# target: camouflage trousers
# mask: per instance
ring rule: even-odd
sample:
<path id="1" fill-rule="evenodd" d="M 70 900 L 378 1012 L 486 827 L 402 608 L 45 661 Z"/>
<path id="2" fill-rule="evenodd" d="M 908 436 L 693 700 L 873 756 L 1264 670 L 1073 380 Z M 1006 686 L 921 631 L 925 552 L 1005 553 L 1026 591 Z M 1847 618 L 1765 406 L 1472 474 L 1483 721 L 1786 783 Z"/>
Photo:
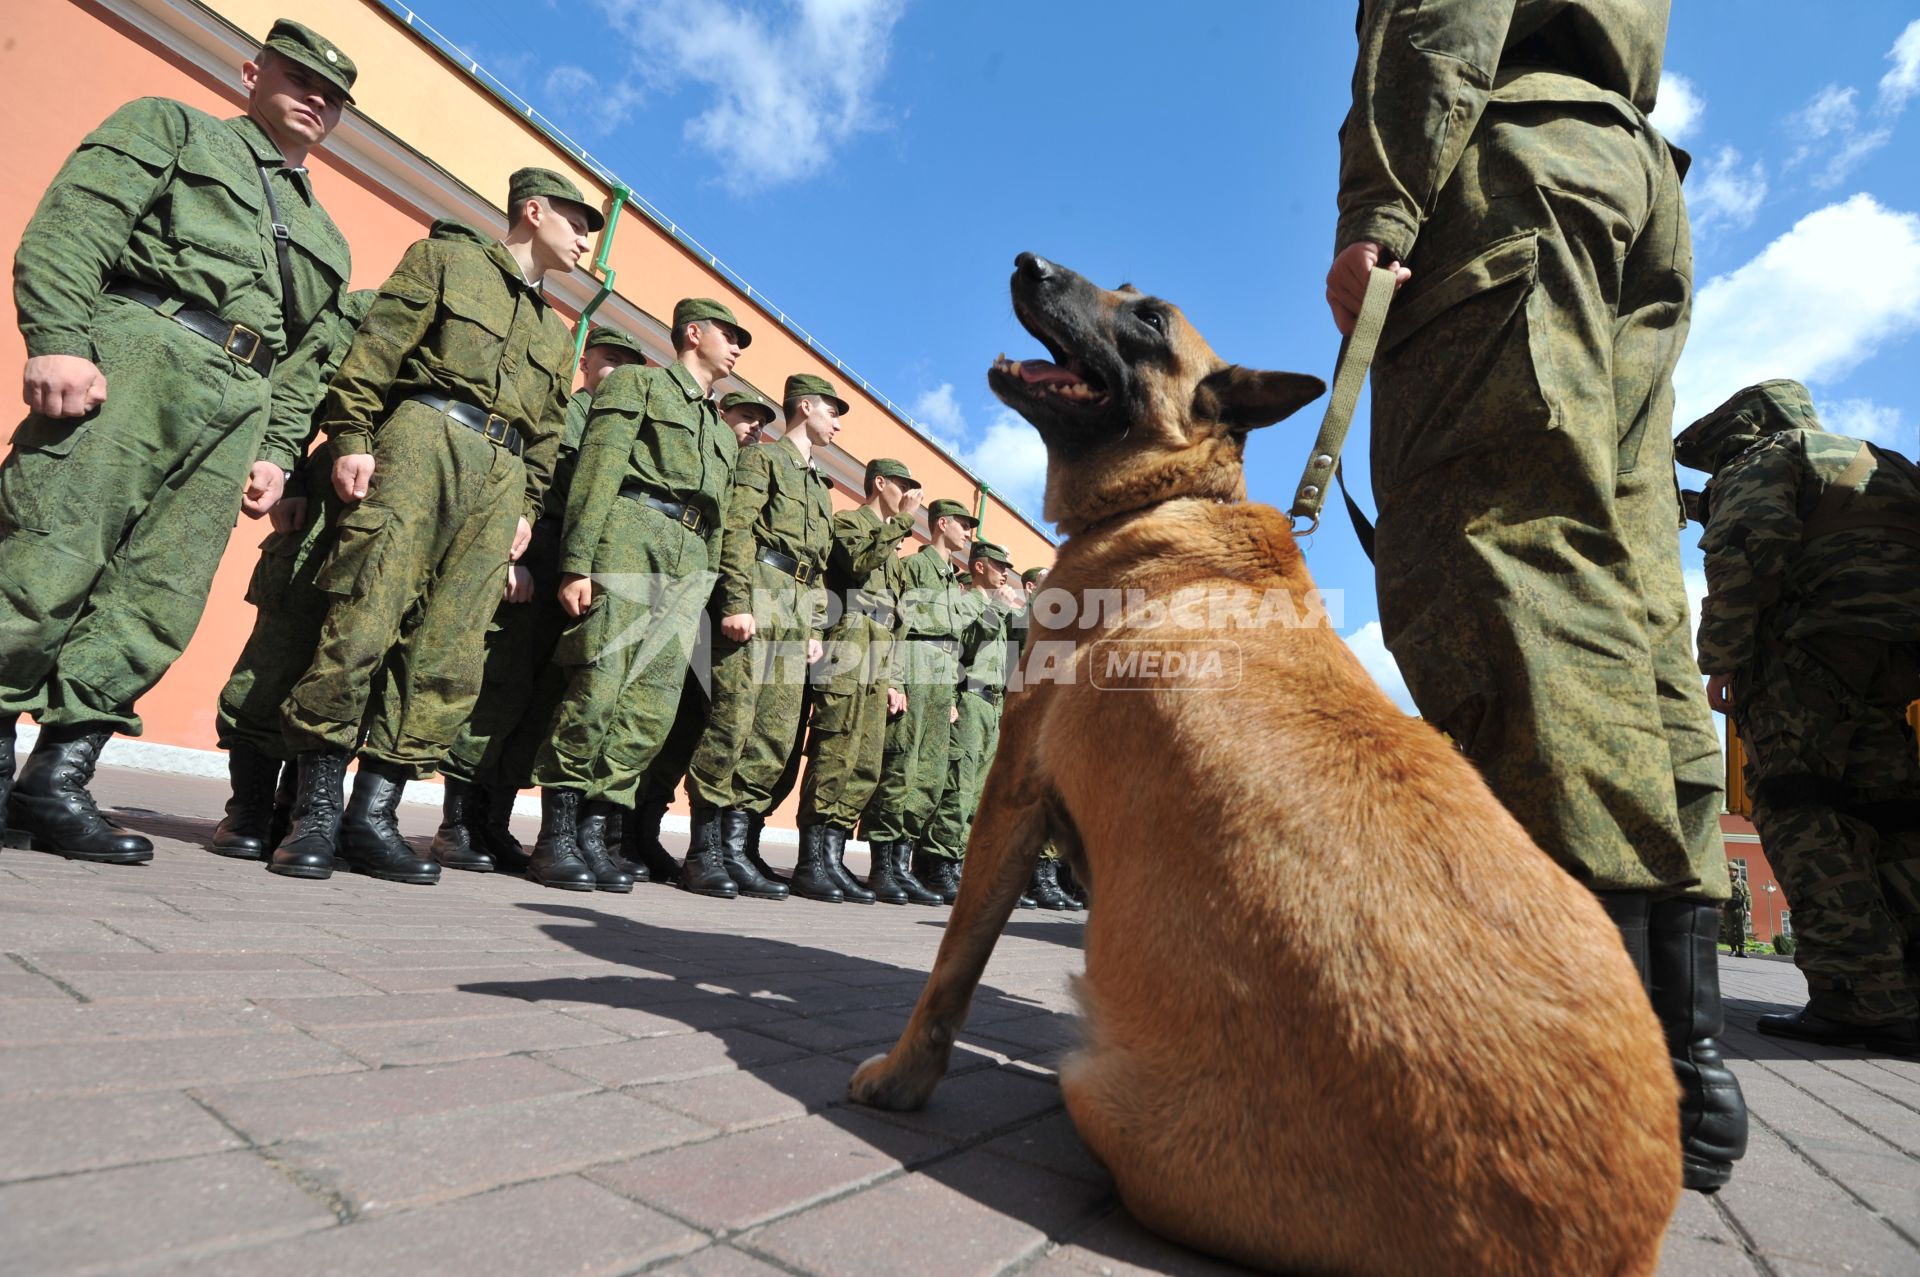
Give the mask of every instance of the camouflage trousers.
<path id="1" fill-rule="evenodd" d="M 330 601 L 312 664 L 294 688 L 284 713 L 289 746 L 295 750 L 354 750 L 421 775 L 435 771 L 474 707 L 482 681 L 485 630 L 473 618 L 491 614 L 505 585 L 508 556 L 524 503 L 525 473 L 520 458 L 423 404 L 403 403 L 375 435 L 376 472 L 366 497 L 339 515 L 336 541 L 317 579 Z"/>
<path id="2" fill-rule="evenodd" d="M 1888 645 L 1870 640 L 1830 639 L 1808 645 L 1762 634 L 1754 663 L 1733 680 L 1737 725 L 1748 752 L 1746 775 L 1754 799 L 1752 817 L 1766 854 L 1784 886 L 1796 941 L 1794 958 L 1809 984 L 1809 1004 L 1816 1012 L 1849 1023 L 1873 1024 L 1912 1019 L 1920 1010 L 1920 770 L 1914 732 L 1905 719 L 1905 692 L 1889 701 L 1870 686 Z"/>
<path id="3" fill-rule="evenodd" d="M 1747 940 L 1749 911 L 1745 908 L 1739 907 L 1730 900 L 1722 909 L 1721 941 L 1737 952 L 1745 947 Z"/>
<path id="4" fill-rule="evenodd" d="M 907 704 L 905 712 L 889 721 L 884 738 L 880 778 L 862 818 L 862 837 L 870 843 L 918 840 L 924 836 L 945 786 L 949 768 L 949 747 L 959 668 L 954 656 L 922 640 L 911 639 L 895 644 L 892 654 Z"/>
<path id="5" fill-rule="evenodd" d="M 1672 375 L 1688 326 L 1691 266 L 1688 226 L 1673 162 L 1662 139 L 1623 101 L 1612 111 L 1582 83 L 1565 90 L 1589 101 L 1497 100 L 1490 104 L 1408 258 L 1414 277 L 1394 303 L 1373 369 L 1372 478 L 1379 511 L 1376 551 L 1382 631 L 1422 715 L 1453 738 L 1538 845 L 1589 887 L 1726 899 L 1730 886 L 1717 822 L 1723 789 L 1720 748 L 1693 659 L 1679 553 L 1680 516 L 1671 449 Z M 1529 78 L 1538 93 L 1567 82 L 1550 75 Z"/>
<path id="6" fill-rule="evenodd" d="M 799 823 L 803 826 L 828 825 L 852 832 L 879 784 L 888 723 L 887 692 L 892 685 L 888 668 L 893 642 L 890 631 L 860 612 L 849 611 L 826 635 L 826 677 L 817 684 L 806 751 L 807 769 L 801 792 Z"/>
<path id="7" fill-rule="evenodd" d="M 567 625 L 553 656 L 567 679 L 551 734 L 536 756 L 533 778 L 541 787 L 570 789 L 624 807 L 634 807 L 645 775 L 665 741 L 679 711 L 694 643 L 713 584 L 706 541 L 666 515 L 635 500 L 614 501 L 595 555 L 595 597 L 587 612 Z"/>
<path id="8" fill-rule="evenodd" d="M 963 690 L 956 702 L 960 715 L 953 728 L 949 751 L 949 773 L 920 849 L 949 859 L 964 859 L 970 829 L 999 737 L 1000 703 Z"/>
<path id="9" fill-rule="evenodd" d="M 112 393 L 91 415 L 74 421 L 31 414 L 19 426 L 0 474 L 0 716 L 30 713 L 44 725 L 108 724 L 130 735 L 142 730 L 134 703 L 156 684 L 185 649 L 199 621 L 267 424 L 269 382 L 232 361 L 218 346 L 128 299 L 102 296 L 91 331 L 96 362 L 108 378 Z"/>
<path id="10" fill-rule="evenodd" d="M 647 769 L 638 790 L 637 804 L 673 801 L 708 722 L 711 706 L 707 681 L 699 671 L 704 671 L 709 679 L 712 666 L 710 637 L 703 637 L 693 656 L 693 668 L 688 671 L 678 708 L 665 740 Z M 710 636 L 712 625 L 702 624 L 702 636 Z"/>

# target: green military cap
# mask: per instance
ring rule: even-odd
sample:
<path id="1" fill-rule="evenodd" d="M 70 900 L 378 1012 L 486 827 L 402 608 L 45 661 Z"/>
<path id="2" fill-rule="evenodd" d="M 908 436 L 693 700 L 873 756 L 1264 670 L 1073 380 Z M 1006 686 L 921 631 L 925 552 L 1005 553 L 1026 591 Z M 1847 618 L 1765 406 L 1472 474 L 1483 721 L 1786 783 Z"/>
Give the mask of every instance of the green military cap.
<path id="1" fill-rule="evenodd" d="M 932 502 L 927 508 L 927 520 L 930 528 L 938 519 L 945 517 L 956 517 L 964 520 L 969 527 L 976 527 L 979 521 L 966 506 L 957 501 L 949 499 L 939 499 Z"/>
<path id="2" fill-rule="evenodd" d="M 719 406 L 722 413 L 741 407 L 754 408 L 761 417 L 762 424 L 771 424 L 777 416 L 775 409 L 766 400 L 756 393 L 749 391 L 733 391 L 723 397 Z"/>
<path id="3" fill-rule="evenodd" d="M 918 488 L 922 486 L 918 481 L 912 477 L 908 468 L 903 462 L 889 458 L 877 458 L 870 461 L 866 467 L 865 482 L 866 488 L 870 491 L 876 477 L 887 477 L 895 480 L 907 488 Z"/>
<path id="4" fill-rule="evenodd" d="M 354 102 L 351 89 L 357 77 L 357 68 L 351 59 L 333 43 L 301 23 L 287 19 L 280 19 L 275 22 L 262 46 L 262 52 L 269 51 L 289 59 L 314 72 L 341 91 L 347 102 Z"/>
<path id="5" fill-rule="evenodd" d="M 998 564 L 1004 567 L 1012 567 L 1010 555 L 1004 547 L 989 541 L 975 540 L 968 553 L 968 562 L 984 560 Z"/>
<path id="6" fill-rule="evenodd" d="M 700 320 L 711 320 L 723 323 L 732 329 L 737 337 L 739 346 L 744 350 L 751 344 L 751 335 L 737 320 L 731 310 L 718 301 L 707 298 L 685 298 L 676 303 L 673 315 L 673 327 L 676 333 L 683 330 L 687 324 Z"/>
<path id="7" fill-rule="evenodd" d="M 509 178 L 508 207 L 516 209 L 526 200 L 537 197 L 559 200 L 577 206 L 585 216 L 588 232 L 599 232 L 604 226 L 604 218 L 599 211 L 567 177 L 553 170 L 536 167 L 525 167 L 515 171 Z"/>
<path id="8" fill-rule="evenodd" d="M 787 377 L 783 393 L 783 403 L 792 404 L 795 400 L 808 396 L 816 396 L 826 399 L 835 405 L 840 415 L 846 415 L 850 410 L 848 402 L 839 396 L 834 386 L 824 378 L 808 374 L 798 373 Z"/>
<path id="9" fill-rule="evenodd" d="M 646 354 L 635 338 L 620 329 L 602 324 L 591 329 L 584 343 L 584 348 L 604 346 L 627 350 L 645 360 Z"/>
<path id="10" fill-rule="evenodd" d="M 1775 379 L 1742 388 L 1717 408 L 1686 427 L 1674 440 L 1675 461 L 1690 468 L 1712 473 L 1765 436 L 1792 429 L 1822 429 L 1807 389 L 1795 380 Z"/>
<path id="11" fill-rule="evenodd" d="M 1023 583 L 1028 584 L 1034 583 L 1041 579 L 1049 570 L 1044 567 L 1032 567 L 1021 573 L 1021 579 Z"/>

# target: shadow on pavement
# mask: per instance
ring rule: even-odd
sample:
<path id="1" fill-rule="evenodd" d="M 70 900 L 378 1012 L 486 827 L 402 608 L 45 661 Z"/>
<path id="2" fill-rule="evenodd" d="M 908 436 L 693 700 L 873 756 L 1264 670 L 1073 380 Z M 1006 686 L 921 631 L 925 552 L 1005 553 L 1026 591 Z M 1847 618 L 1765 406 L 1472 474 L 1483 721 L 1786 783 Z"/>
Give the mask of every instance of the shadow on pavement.
<path id="1" fill-rule="evenodd" d="M 1003 928 L 1002 935 L 1051 943 L 1076 950 L 1084 950 L 1085 922 L 1073 926 L 1035 921 L 1025 921 L 1015 918 Z M 928 927 L 944 931 L 946 923 L 943 919 L 918 920 L 917 925 Z"/>

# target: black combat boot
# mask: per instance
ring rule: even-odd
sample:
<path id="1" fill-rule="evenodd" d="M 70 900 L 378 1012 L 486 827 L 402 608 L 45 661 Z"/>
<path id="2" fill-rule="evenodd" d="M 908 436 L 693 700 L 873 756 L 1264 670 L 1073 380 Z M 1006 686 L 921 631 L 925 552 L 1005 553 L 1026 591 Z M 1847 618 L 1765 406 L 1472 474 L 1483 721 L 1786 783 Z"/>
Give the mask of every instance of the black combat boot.
<path id="1" fill-rule="evenodd" d="M 893 844 L 869 839 L 869 872 L 865 887 L 881 902 L 905 906 L 909 901 L 909 894 L 896 875 L 894 867 Z"/>
<path id="2" fill-rule="evenodd" d="M 622 855 L 629 864 L 645 868 L 647 877 L 642 879 L 636 872 L 636 881 L 648 880 L 665 885 L 675 884 L 680 876 L 680 865 L 660 841 L 661 825 L 669 806 L 668 800 L 642 801 L 622 822 Z"/>
<path id="3" fill-rule="evenodd" d="M 845 900 L 862 904 L 873 904 L 877 898 L 875 893 L 862 886 L 846 868 L 844 857 L 849 831 L 830 825 L 820 826 L 823 846 L 823 865 L 834 884 L 841 892 Z M 804 848 L 805 830 L 802 834 Z"/>
<path id="4" fill-rule="evenodd" d="M 340 826 L 340 857 L 354 871 L 384 880 L 416 885 L 436 885 L 442 873 L 439 865 L 419 857 L 401 834 L 397 824 L 397 807 L 409 777 L 407 768 L 382 760 L 362 757 Z"/>
<path id="5" fill-rule="evenodd" d="M 1770 1013 L 1758 1017 L 1757 1028 L 1762 1034 L 1845 1048 L 1859 1049 L 1910 1058 L 1920 1056 L 1920 1026 L 1910 1021 L 1870 1025 L 1863 1025 L 1836 1020 L 1815 1011 L 1809 1006 L 1790 1013 Z"/>
<path id="6" fill-rule="evenodd" d="M 727 869 L 721 845 L 721 809 L 694 807 L 687 858 L 680 867 L 676 885 L 684 891 L 718 898 L 733 899 L 739 895 L 739 887 Z"/>
<path id="7" fill-rule="evenodd" d="M 784 900 L 790 894 L 787 884 L 762 872 L 748 856 L 754 830 L 752 814 L 743 809 L 729 808 L 719 812 L 720 847 L 722 859 L 728 873 L 738 886 L 741 895 L 757 899 Z"/>
<path id="8" fill-rule="evenodd" d="M 541 794 L 542 810 L 541 826 L 526 872 L 530 880 L 552 888 L 577 891 L 592 891 L 598 888 L 597 875 L 579 851 L 578 830 L 582 794 L 575 790 L 543 787 Z"/>
<path id="9" fill-rule="evenodd" d="M 1060 888 L 1057 882 L 1058 860 L 1042 858 L 1036 861 L 1028 889 L 1028 893 L 1039 908 L 1054 911 L 1070 911 L 1073 907 L 1072 901 Z"/>
<path id="10" fill-rule="evenodd" d="M 269 852 L 283 841 L 292 824 L 292 816 L 297 788 L 298 765 L 291 761 L 275 763 L 278 779 L 273 798 L 268 841 Z"/>
<path id="11" fill-rule="evenodd" d="M 1069 902 L 1069 909 L 1076 911 L 1086 910 L 1088 903 L 1088 896 L 1085 886 L 1079 882 L 1069 862 L 1062 856 L 1055 860 L 1056 869 L 1055 876 L 1056 886 Z"/>
<path id="12" fill-rule="evenodd" d="M 788 881 L 792 893 L 803 898 L 831 903 L 843 903 L 846 895 L 835 883 L 832 875 L 826 866 L 825 828 L 818 825 L 808 825 L 799 830 L 799 854 L 795 869 Z"/>
<path id="13" fill-rule="evenodd" d="M 630 893 L 635 881 L 634 876 L 625 870 L 624 863 L 616 864 L 607 844 L 607 824 L 612 813 L 618 809 L 613 804 L 599 799 L 582 802 L 576 830 L 576 849 L 593 873 L 596 887 L 600 890 L 618 893 Z"/>
<path id="14" fill-rule="evenodd" d="M 1727 1184 L 1734 1162 L 1745 1153 L 1748 1137 L 1748 1116 L 1739 1082 L 1723 1061 L 1717 1035 L 1725 1029 L 1717 970 L 1718 905 L 1681 898 L 1652 902 L 1648 922 L 1648 944 L 1651 972 L 1650 993 L 1655 1012 L 1664 1030 L 1679 1082 L 1684 1186 L 1708 1194 Z"/>
<path id="15" fill-rule="evenodd" d="M 469 801 L 469 809 L 476 822 L 477 844 L 493 861 L 497 872 L 508 874 L 526 874 L 532 861 L 512 831 L 511 823 L 517 791 L 500 785 L 481 782 L 476 784 L 476 793 Z"/>
<path id="16" fill-rule="evenodd" d="M 345 770 L 349 755 L 343 751 L 321 751 L 299 754 L 295 764 L 297 780 L 288 833 L 276 847 L 267 867 L 273 873 L 299 878 L 326 879 L 333 871 L 342 818 Z"/>
<path id="17" fill-rule="evenodd" d="M 485 801 L 484 792 L 470 782 L 443 775 L 443 818 L 429 849 L 429 857 L 448 869 L 487 873 L 495 870 L 495 860 L 485 850 L 476 834 L 478 810 Z"/>
<path id="18" fill-rule="evenodd" d="M 238 859 L 262 860 L 272 851 L 273 808 L 281 770 L 280 762 L 247 745 L 237 745 L 228 751 L 230 790 L 224 816 L 207 847 L 215 854 Z"/>
<path id="19" fill-rule="evenodd" d="M 126 832 L 102 815 L 87 787 L 93 776 L 99 754 L 113 732 L 106 726 L 43 727 L 32 753 L 21 767 L 10 796 L 10 820 L 16 843 L 24 838 L 32 848 L 73 859 L 116 864 L 142 863 L 153 858 L 153 846 L 147 838 Z"/>
<path id="20" fill-rule="evenodd" d="M 1635 968 L 1643 987 L 1651 993 L 1651 974 L 1648 944 L 1648 920 L 1652 899 L 1647 892 L 1627 891 L 1606 891 L 1594 893 L 1620 933 L 1626 951 Z"/>
<path id="21" fill-rule="evenodd" d="M 615 868 L 629 876 L 633 884 L 650 881 L 650 873 L 644 863 L 629 860 L 626 855 L 628 840 L 627 828 L 634 819 L 635 813 L 630 809 L 609 803 L 603 840 L 606 851 Z"/>
<path id="22" fill-rule="evenodd" d="M 750 826 L 746 847 L 746 854 L 748 861 L 763 877 L 776 882 L 786 882 L 786 878 L 779 874 L 763 857 L 760 850 L 762 834 L 764 830 L 765 818 L 764 813 L 749 813 Z"/>
<path id="23" fill-rule="evenodd" d="M 951 905 L 957 897 L 961 870 L 961 861 L 924 852 L 915 852 L 913 865 L 914 873 L 926 890 L 939 896 L 943 904 Z"/>
<path id="24" fill-rule="evenodd" d="M 910 903 L 937 907 L 944 902 L 940 894 L 929 889 L 913 872 L 914 850 L 911 840 L 900 840 L 891 844 L 890 852 L 895 882 L 906 892 Z"/>

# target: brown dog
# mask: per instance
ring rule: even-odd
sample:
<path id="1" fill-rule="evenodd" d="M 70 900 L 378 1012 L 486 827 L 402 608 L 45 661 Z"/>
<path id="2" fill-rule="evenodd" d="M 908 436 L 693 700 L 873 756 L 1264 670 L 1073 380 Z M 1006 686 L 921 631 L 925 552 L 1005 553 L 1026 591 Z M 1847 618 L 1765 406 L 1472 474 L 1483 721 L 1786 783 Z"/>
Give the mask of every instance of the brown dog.
<path id="1" fill-rule="evenodd" d="M 1317 378 L 1226 366 L 1173 306 L 1126 288 L 1114 293 L 1028 254 L 1012 278 L 1016 314 L 1054 359 L 996 363 L 989 385 L 1038 428 L 1050 450 L 1045 512 L 1069 535 L 1046 586 L 1085 601 L 1093 591 L 1140 591 L 1141 606 L 1047 622 L 1065 609 L 1036 608 L 1029 666 L 1051 674 L 1012 697 L 970 842 L 961 889 L 927 986 L 899 1044 L 855 1073 L 853 1099 L 893 1110 L 924 1105 L 941 1077 L 976 984 L 1045 840 L 1057 839 L 1092 893 L 1081 996 L 1087 1043 L 1061 1070 L 1063 1097 L 1087 1146 L 1110 1168 L 1126 1206 L 1146 1225 L 1192 1246 L 1264 1268 L 1342 1274 L 1652 1274 L 1681 1185 L 1677 1089 L 1662 1035 L 1619 936 L 1598 903 L 1539 850 L 1440 734 L 1395 709 L 1328 625 L 1284 515 L 1244 501 L 1245 432 L 1278 421 L 1321 393 Z"/>

